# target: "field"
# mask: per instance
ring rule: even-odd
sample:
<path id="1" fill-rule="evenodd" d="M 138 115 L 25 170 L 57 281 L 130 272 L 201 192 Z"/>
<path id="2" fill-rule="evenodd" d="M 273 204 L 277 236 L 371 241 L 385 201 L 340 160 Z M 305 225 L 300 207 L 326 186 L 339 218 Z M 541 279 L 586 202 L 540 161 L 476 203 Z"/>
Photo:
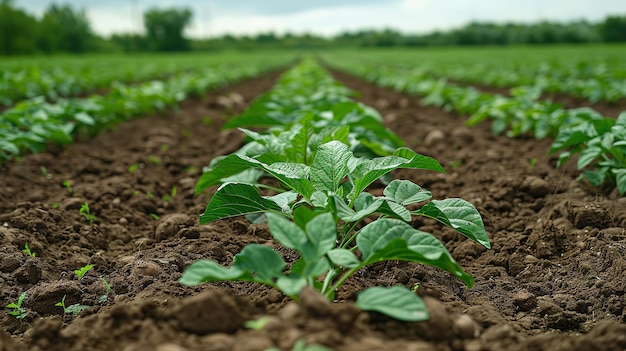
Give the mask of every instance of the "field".
<path id="1" fill-rule="evenodd" d="M 626 112 L 626 46 L 568 47 L 332 51 L 301 57 L 294 52 L 240 53 L 183 56 L 98 57 L 77 61 L 73 57 L 1 61 L 0 102 L 0 291 L 5 312 L 0 316 L 0 350 L 327 350 L 626 350 Z"/>

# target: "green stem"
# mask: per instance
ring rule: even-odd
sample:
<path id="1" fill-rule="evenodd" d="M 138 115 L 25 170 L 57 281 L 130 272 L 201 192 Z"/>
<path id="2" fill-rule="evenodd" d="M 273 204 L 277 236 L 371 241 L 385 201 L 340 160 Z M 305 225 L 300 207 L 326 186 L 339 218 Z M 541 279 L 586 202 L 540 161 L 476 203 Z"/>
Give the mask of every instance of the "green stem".
<path id="1" fill-rule="evenodd" d="M 353 268 L 348 271 L 343 275 L 329 288 L 328 292 L 333 292 L 337 290 L 349 277 L 359 270 L 364 267 L 364 265 L 360 265 L 358 266 Z M 324 296 L 328 297 L 328 293 Z"/>
<path id="2" fill-rule="evenodd" d="M 345 236 L 342 240 L 341 245 L 340 243 L 340 248 L 346 248 L 351 242 L 355 240 L 356 236 L 358 235 L 360 231 L 355 231 L 354 230 L 356 227 L 358 223 L 355 223 L 350 229 L 347 233 L 354 231 L 354 232 L 348 239 L 349 240 L 345 240 Z"/>
<path id="3" fill-rule="evenodd" d="M 326 293 L 328 288 L 328 287 L 332 281 L 333 278 L 337 275 L 338 271 L 338 269 L 330 269 L 327 274 L 320 292 L 321 292 L 321 294 L 327 297 L 328 297 Z"/>
<path id="4" fill-rule="evenodd" d="M 278 193 L 282 193 L 286 190 L 278 188 L 263 184 L 256 184 L 256 187 L 261 188 L 272 190 Z"/>

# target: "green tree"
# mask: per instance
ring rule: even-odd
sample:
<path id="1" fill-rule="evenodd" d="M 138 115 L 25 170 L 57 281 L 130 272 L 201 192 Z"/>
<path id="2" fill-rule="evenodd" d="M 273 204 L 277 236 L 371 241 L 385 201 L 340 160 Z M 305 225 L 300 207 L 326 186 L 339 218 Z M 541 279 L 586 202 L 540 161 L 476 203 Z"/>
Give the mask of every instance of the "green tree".
<path id="1" fill-rule="evenodd" d="M 5 55 L 9 55 L 31 53 L 36 50 L 34 42 L 35 30 L 37 23 L 36 19 L 25 12 L 15 7 L 12 0 L 0 0 L 0 54 Z"/>
<path id="2" fill-rule="evenodd" d="M 39 39 L 37 42 L 38 46 L 42 51 L 47 52 L 63 51 L 75 53 L 82 53 L 93 49 L 94 36 L 91 30 L 89 21 L 86 16 L 84 10 L 75 10 L 69 5 L 60 5 L 52 4 L 44 13 L 39 28 Z"/>
<path id="3" fill-rule="evenodd" d="M 192 16 L 191 10 L 185 9 L 169 8 L 171 9 L 152 9 L 144 13 L 144 24 L 150 47 L 154 50 L 161 51 L 184 51 L 189 50 L 189 42 L 183 35 L 183 31 L 190 23 Z"/>
<path id="4" fill-rule="evenodd" d="M 626 16 L 611 16 L 606 18 L 604 22 L 600 25 L 600 29 L 602 40 L 606 42 L 622 42 L 626 41 Z"/>

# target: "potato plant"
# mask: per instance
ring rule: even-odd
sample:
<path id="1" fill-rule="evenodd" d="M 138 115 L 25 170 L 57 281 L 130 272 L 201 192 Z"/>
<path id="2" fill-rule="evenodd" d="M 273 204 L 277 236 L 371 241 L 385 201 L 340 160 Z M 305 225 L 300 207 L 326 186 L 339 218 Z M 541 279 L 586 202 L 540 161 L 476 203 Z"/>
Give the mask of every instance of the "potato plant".
<path id="1" fill-rule="evenodd" d="M 179 282 L 188 285 L 225 280 L 256 282 L 274 287 L 296 300 L 303 286 L 310 286 L 332 301 L 341 285 L 355 273 L 367 266 L 382 261 L 408 261 L 431 265 L 452 273 L 471 288 L 474 279 L 462 269 L 437 238 L 410 226 L 412 215 L 432 218 L 458 231 L 477 243 L 490 247 L 481 217 L 475 207 L 461 199 L 432 200 L 431 192 L 408 180 L 390 180 L 389 173 L 398 168 L 420 169 L 445 172 L 436 159 L 418 154 L 403 146 L 389 152 L 377 143 L 389 146 L 384 138 L 367 145 L 357 143 L 359 132 L 352 134 L 352 121 L 359 121 L 358 115 L 344 115 L 331 126 L 322 123 L 317 129 L 317 120 L 299 105 L 287 100 L 281 106 L 293 104 L 304 120 L 304 124 L 297 124 L 298 119 L 283 111 L 288 122 L 275 121 L 271 130 L 265 133 L 245 131 L 254 144 L 217 161 L 206 170 L 195 189 L 200 192 L 212 185 L 221 184 L 200 218 L 200 224 L 240 215 L 252 216 L 261 214 L 276 242 L 299 253 L 299 259 L 286 271 L 286 262 L 276 250 L 260 244 L 248 244 L 234 259 L 230 268 L 209 260 L 198 260 L 184 272 Z M 361 292 L 356 303 L 361 309 L 377 311 L 401 320 L 416 321 L 428 318 L 425 306 L 413 291 L 401 286 L 372 287 Z M 387 183 L 382 196 L 374 196 L 365 190 L 379 179 Z M 260 177 L 272 177 L 279 185 L 269 187 L 259 182 Z M 321 70 L 314 63 L 305 61 L 297 70 Z M 329 120 L 333 116 L 320 111 L 318 119 Z M 320 104 L 323 110 L 332 111 L 335 105 Z M 373 216 L 377 219 L 363 226 L 363 219 Z M 384 130 L 381 123 L 373 128 Z M 294 80 L 284 80 L 292 87 Z M 263 196 L 261 190 L 273 193 Z M 341 98 L 338 104 L 349 102 Z M 384 154 L 376 156 L 376 150 Z"/>

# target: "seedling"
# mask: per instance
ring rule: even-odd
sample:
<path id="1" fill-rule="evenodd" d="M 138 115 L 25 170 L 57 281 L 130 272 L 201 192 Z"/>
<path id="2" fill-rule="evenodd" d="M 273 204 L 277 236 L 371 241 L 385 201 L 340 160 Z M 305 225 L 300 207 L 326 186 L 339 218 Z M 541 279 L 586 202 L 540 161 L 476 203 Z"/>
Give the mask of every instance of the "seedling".
<path id="1" fill-rule="evenodd" d="M 213 124 L 213 120 L 209 117 L 203 117 L 201 120 L 203 124 L 207 125 L 211 125 Z"/>
<path id="2" fill-rule="evenodd" d="M 435 160 L 404 148 L 397 149 L 394 155 L 369 159 L 355 158 L 347 145 L 338 141 L 329 141 L 317 149 L 310 165 L 281 162 L 269 165 L 245 156 L 234 154 L 221 160 L 204 179 L 218 179 L 249 168 L 257 168 L 276 178 L 287 189 L 275 196 L 261 196 L 256 184 L 226 183 L 218 189 L 200 218 L 201 224 L 228 217 L 261 213 L 265 214 L 272 237 L 284 247 L 295 250 L 300 253 L 300 259 L 285 273 L 285 262 L 278 252 L 264 245 L 249 244 L 234 258 L 232 266 L 227 269 L 212 261 L 202 260 L 193 263 L 181 277 L 180 282 L 189 285 L 222 280 L 258 282 L 274 287 L 296 300 L 303 286 L 310 286 L 332 301 L 336 290 L 352 275 L 367 266 L 382 261 L 404 260 L 435 266 L 450 272 L 471 288 L 474 279 L 462 270 L 443 245 L 433 235 L 414 229 L 409 223 L 414 215 L 428 217 L 454 229 L 488 248 L 490 244 L 480 215 L 474 206 L 462 199 L 431 200 L 431 192 L 407 180 L 393 180 L 385 188 L 381 197 L 364 192 L 367 187 L 381 177 L 398 168 L 424 169 L 443 172 L 441 165 Z M 398 286 L 389 288 L 373 287 L 359 293 L 356 304 L 363 309 L 381 312 L 401 320 L 414 321 L 428 319 L 425 305 L 411 290 Z M 376 212 L 380 218 L 361 228 L 360 222 Z M 410 211 L 407 207 L 423 204 L 419 209 Z M 360 250 L 360 258 L 355 252 Z"/>
<path id="3" fill-rule="evenodd" d="M 70 194 L 73 194 L 73 189 L 71 185 L 71 181 L 70 180 L 67 180 L 63 181 L 62 185 L 67 189 Z"/>
<path id="4" fill-rule="evenodd" d="M 26 309 L 22 306 L 22 304 L 27 295 L 27 292 L 23 292 L 18 298 L 17 302 L 11 303 L 10 303 L 5 307 L 10 310 L 7 312 L 10 316 L 11 315 L 20 320 L 22 320 L 26 317 L 28 313 Z"/>
<path id="5" fill-rule="evenodd" d="M 58 302 L 54 305 L 60 307 L 64 310 L 63 311 L 64 315 L 70 314 L 74 316 L 78 315 L 81 312 L 90 308 L 90 306 L 84 305 L 82 305 L 78 303 L 67 306 L 66 306 L 65 302 L 66 298 L 66 295 L 64 295 L 61 301 Z"/>
<path id="6" fill-rule="evenodd" d="M 102 277 L 100 277 L 100 279 L 104 286 L 105 290 L 105 294 L 101 295 L 98 300 L 98 303 L 101 304 L 105 302 L 108 299 L 109 295 L 114 294 L 114 292 L 110 284 Z"/>
<path id="7" fill-rule="evenodd" d="M 49 173 L 48 172 L 45 166 L 41 166 L 40 169 L 43 176 L 47 179 L 52 179 L 52 175 Z"/>
<path id="8" fill-rule="evenodd" d="M 24 249 L 22 249 L 22 252 L 27 255 L 31 257 L 36 257 L 36 253 L 31 251 L 28 245 L 28 243 L 25 243 Z"/>
<path id="9" fill-rule="evenodd" d="M 455 171 L 461 166 L 462 162 L 461 160 L 455 160 L 451 162 L 450 163 L 450 168 L 454 171 Z"/>
<path id="10" fill-rule="evenodd" d="M 88 271 L 92 269 L 95 265 L 91 264 L 88 264 L 76 270 L 74 270 L 74 273 L 78 280 L 82 279 L 86 274 Z"/>
<path id="11" fill-rule="evenodd" d="M 259 319 L 246 321 L 244 324 L 244 327 L 254 330 L 262 330 L 269 320 L 269 318 L 265 316 L 260 318 Z"/>
<path id="12" fill-rule="evenodd" d="M 155 156 L 152 156 L 152 155 L 148 157 L 148 161 L 151 163 L 156 165 L 157 164 L 161 163 L 161 159 L 159 157 Z"/>
<path id="13" fill-rule="evenodd" d="M 155 220 L 159 220 L 160 218 L 160 216 L 158 214 L 152 213 L 149 215 Z"/>
<path id="14" fill-rule="evenodd" d="M 87 202 L 84 202 L 81 206 L 79 210 L 79 213 L 86 218 L 89 222 L 89 224 L 93 224 L 93 223 L 97 218 L 95 215 L 91 214 L 89 206 Z"/>
<path id="15" fill-rule="evenodd" d="M 528 170 L 531 171 L 533 170 L 537 162 L 537 158 L 534 157 L 529 159 L 529 163 Z"/>
<path id="16" fill-rule="evenodd" d="M 139 167 L 139 165 L 138 164 L 134 164 L 130 166 L 129 165 L 128 172 L 131 173 L 132 173 L 136 171 Z"/>
<path id="17" fill-rule="evenodd" d="M 172 200 L 175 196 L 177 192 L 177 190 L 175 186 L 172 186 L 170 194 L 163 195 L 162 200 L 163 200 L 167 202 L 173 201 Z"/>
<path id="18" fill-rule="evenodd" d="M 165 152 L 169 149 L 170 146 L 167 144 L 162 144 L 160 147 L 160 151 L 164 153 Z"/>

